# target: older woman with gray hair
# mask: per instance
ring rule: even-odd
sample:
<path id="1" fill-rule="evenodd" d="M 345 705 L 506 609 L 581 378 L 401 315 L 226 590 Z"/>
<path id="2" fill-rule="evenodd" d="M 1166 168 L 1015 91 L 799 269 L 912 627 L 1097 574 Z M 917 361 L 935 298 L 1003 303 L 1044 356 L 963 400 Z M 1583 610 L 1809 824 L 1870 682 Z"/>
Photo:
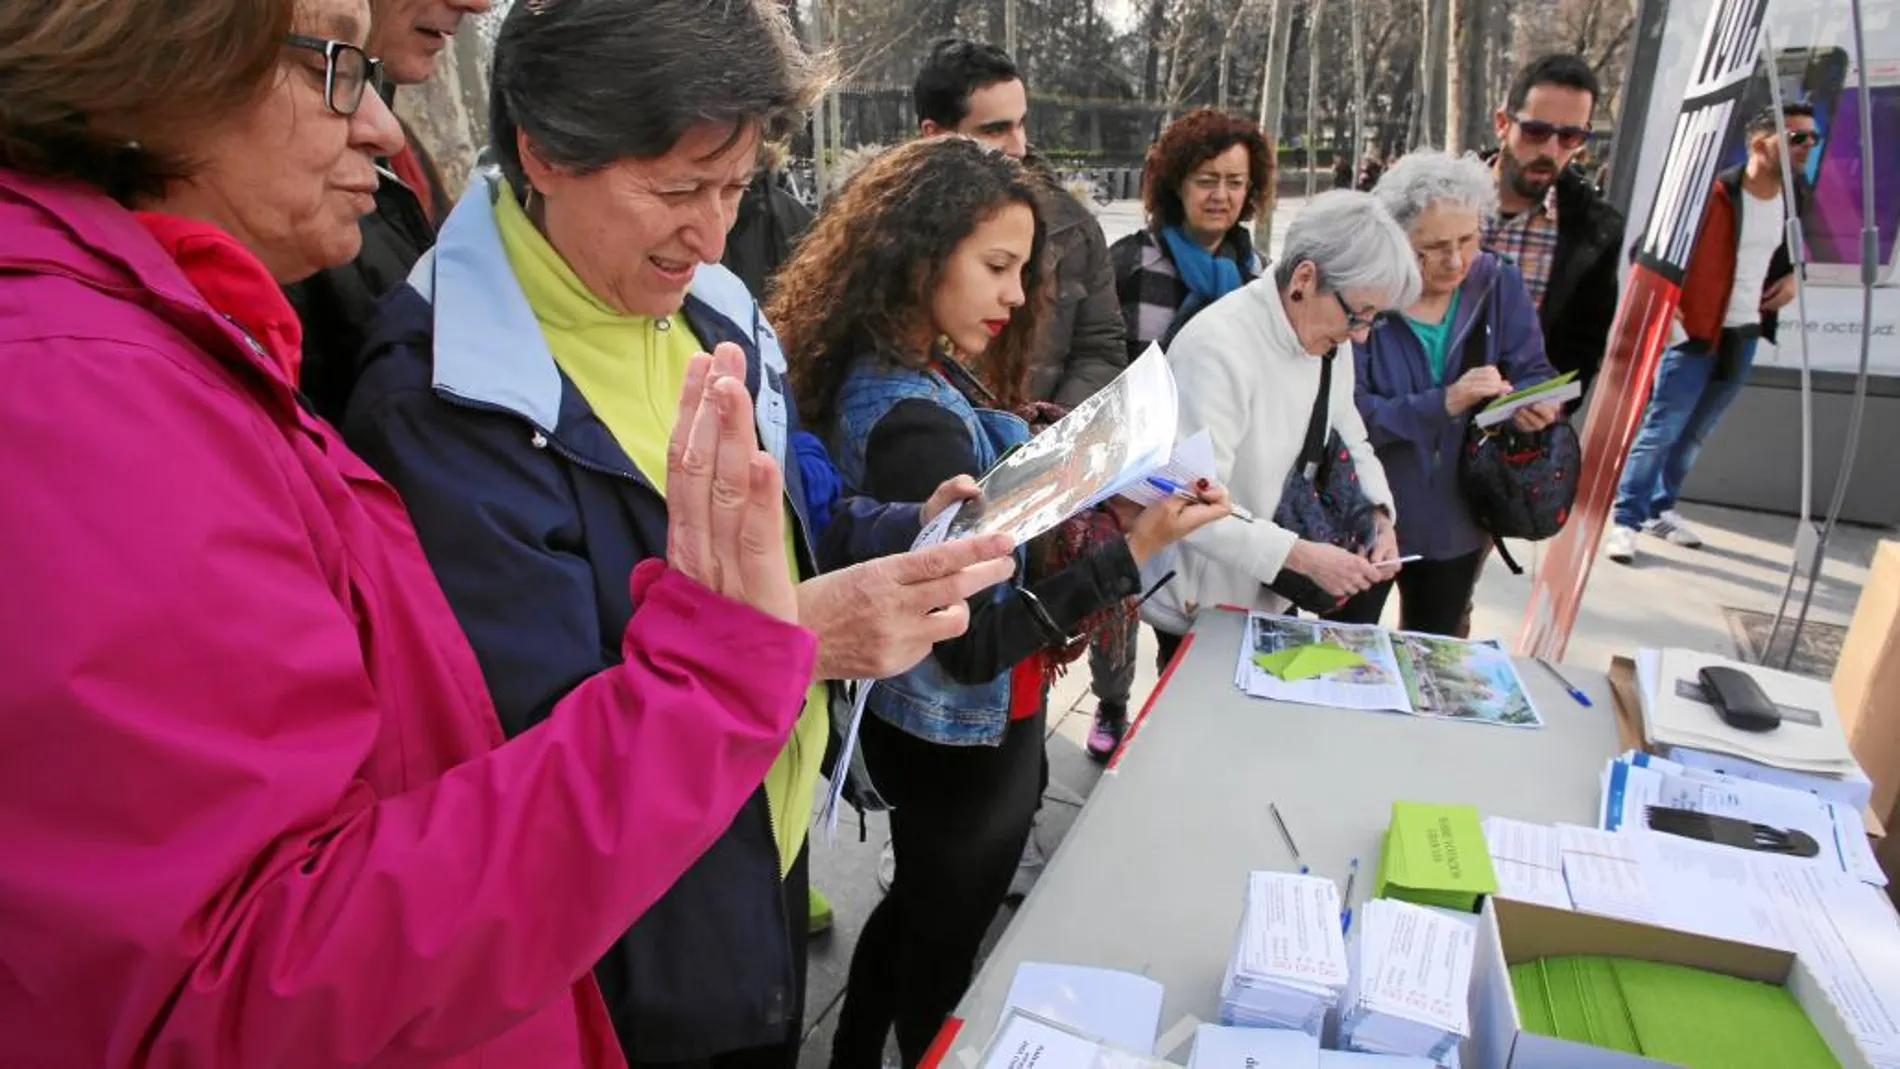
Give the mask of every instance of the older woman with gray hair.
<path id="1" fill-rule="evenodd" d="M 1144 606 L 1144 617 L 1157 628 L 1163 664 L 1171 658 L 1199 606 L 1244 605 L 1285 612 L 1289 603 L 1266 588 L 1285 570 L 1300 574 L 1337 599 L 1359 594 L 1384 578 L 1397 554 L 1391 496 L 1354 402 L 1354 360 L 1337 358 L 1342 345 L 1357 348 L 1382 312 L 1413 302 L 1421 284 L 1404 234 L 1372 196 L 1355 191 L 1332 191 L 1315 198 L 1293 222 L 1274 272 L 1215 302 L 1181 330 L 1168 353 L 1179 386 L 1182 436 L 1209 432 L 1219 480 L 1256 519 L 1227 518 L 1190 535 L 1182 544 L 1175 578 Z M 1348 450 L 1367 499 L 1377 511 L 1377 537 L 1362 555 L 1303 535 L 1270 521 L 1300 457 L 1315 408 L 1324 403 L 1326 422 Z M 1330 395 L 1321 403 L 1321 382 Z"/>
<path id="2" fill-rule="evenodd" d="M 786 462 L 798 425 L 778 344 L 742 280 L 718 265 L 739 199 L 756 171 L 761 144 L 795 128 L 821 82 L 775 0 L 522 0 L 501 25 L 494 56 L 491 129 L 501 174 L 479 174 L 445 223 L 437 247 L 380 309 L 344 426 L 349 442 L 399 490 L 446 597 L 475 651 L 506 735 L 536 735 L 563 697 L 641 650 L 619 637 L 667 545 L 669 442 L 696 353 L 713 351 L 712 375 L 741 380 L 754 401 L 756 442 L 784 470 L 785 556 L 796 584 L 797 622 L 818 635 L 817 663 L 783 747 L 728 825 L 708 828 L 691 848 L 698 860 L 616 941 L 601 939 L 595 975 L 630 1063 L 791 1067 L 801 1038 L 807 905 L 806 836 L 836 707 L 850 708 L 838 680 L 892 676 L 916 664 L 907 638 L 949 639 L 967 626 L 965 599 L 1010 574 L 1007 540 L 955 551 L 949 559 L 906 553 L 923 519 L 975 484 L 948 485 L 922 507 L 844 501 L 821 532 L 798 464 Z M 649 780 L 652 793 L 690 807 L 720 770 L 683 764 Z M 708 613 L 706 627 L 676 633 L 707 654 L 743 638 Z M 683 686 L 723 686 L 689 658 L 658 668 Z M 606 770 L 625 765 L 627 755 L 605 752 L 585 756 Z M 598 908 L 586 898 L 560 904 L 578 921 Z M 734 509 L 716 508 L 712 533 L 731 526 Z M 507 971 L 514 963 L 496 959 L 467 967 Z M 685 470 L 704 462 L 690 453 L 672 459 Z M 821 576 L 822 567 L 870 562 Z"/>
<path id="3" fill-rule="evenodd" d="M 1495 176 L 1477 157 L 1422 151 L 1408 154 L 1384 174 L 1373 193 L 1404 229 L 1418 261 L 1424 289 L 1416 301 L 1373 329 L 1368 344 L 1357 348 L 1357 403 L 1398 506 L 1400 552 L 1422 558 L 1360 596 L 1333 617 L 1350 622 L 1378 623 L 1393 585 L 1401 591 L 1401 628 L 1451 636 L 1468 631 L 1468 609 L 1492 538 L 1478 527 L 1460 493 L 1456 474 L 1467 427 L 1476 409 L 1491 399 L 1552 377 L 1536 312 L 1518 269 L 1480 247 L 1482 225 L 1496 210 Z M 1549 402 L 1519 409 L 1514 424 L 1524 431 L 1542 430 L 1561 416 L 1561 405 Z"/>

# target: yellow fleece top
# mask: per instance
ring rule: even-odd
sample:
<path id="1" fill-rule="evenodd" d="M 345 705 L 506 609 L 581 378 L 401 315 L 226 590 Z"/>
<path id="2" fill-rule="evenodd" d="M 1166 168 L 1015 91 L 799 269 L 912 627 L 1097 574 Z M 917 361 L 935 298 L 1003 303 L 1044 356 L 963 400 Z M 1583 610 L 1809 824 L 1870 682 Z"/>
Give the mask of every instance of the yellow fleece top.
<path id="1" fill-rule="evenodd" d="M 689 359 L 704 348 L 679 313 L 663 318 L 624 315 L 598 300 L 539 232 L 510 195 L 496 199 L 496 219 L 506 255 L 555 360 L 639 470 L 662 494 L 666 491 L 666 457 Z M 788 871 L 805 841 L 829 731 L 828 694 L 825 683 L 814 681 L 788 743 L 769 770 L 764 783 L 783 873 Z M 796 583 L 798 578 L 791 523 L 787 523 L 787 554 Z"/>

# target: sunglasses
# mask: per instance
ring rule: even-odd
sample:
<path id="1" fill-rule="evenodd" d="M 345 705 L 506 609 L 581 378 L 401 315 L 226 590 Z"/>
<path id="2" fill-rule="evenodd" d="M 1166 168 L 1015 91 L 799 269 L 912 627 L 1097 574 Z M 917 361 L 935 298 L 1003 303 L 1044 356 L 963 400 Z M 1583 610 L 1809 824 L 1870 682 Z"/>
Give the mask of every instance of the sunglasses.
<path id="1" fill-rule="evenodd" d="M 1811 145 L 1817 143 L 1820 139 L 1818 132 L 1812 131 L 1799 131 L 1791 130 L 1786 132 L 1787 141 L 1794 146 Z"/>
<path id="2" fill-rule="evenodd" d="M 1587 127 L 1560 125 L 1540 120 L 1513 117 L 1513 122 L 1531 142 L 1541 145 L 1555 137 L 1564 150 L 1577 149 L 1592 139 L 1594 132 Z"/>
<path id="3" fill-rule="evenodd" d="M 360 47 L 336 40 L 289 33 L 284 40 L 285 46 L 317 53 L 324 57 L 324 101 L 329 110 L 340 116 L 348 117 L 356 114 L 367 91 L 373 87 L 380 92 L 382 85 L 382 61 L 371 57 Z"/>
<path id="4" fill-rule="evenodd" d="M 1367 313 L 1356 312 L 1339 291 L 1334 291 L 1333 295 L 1344 315 L 1349 330 L 1354 331 L 1368 330 L 1378 323 L 1381 316 L 1379 312 Z"/>

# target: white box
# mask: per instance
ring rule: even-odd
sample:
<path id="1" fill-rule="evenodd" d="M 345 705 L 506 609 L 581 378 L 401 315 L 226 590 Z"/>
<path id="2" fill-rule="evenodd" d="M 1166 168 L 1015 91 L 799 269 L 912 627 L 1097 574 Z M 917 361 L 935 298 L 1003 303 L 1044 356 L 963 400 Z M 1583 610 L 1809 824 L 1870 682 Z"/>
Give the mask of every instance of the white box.
<path id="1" fill-rule="evenodd" d="M 1550 956 L 1587 954 L 1616 956 L 1695 967 L 1734 976 L 1786 985 L 1844 1069 L 1871 1069 L 1871 1065 L 1809 969 L 1792 954 L 1604 917 L 1489 897 L 1480 918 L 1470 998 L 1472 1035 L 1463 1050 L 1463 1065 L 1471 1069 L 1668 1069 L 1672 1063 L 1523 1031 L 1507 967 L 1512 964 Z"/>

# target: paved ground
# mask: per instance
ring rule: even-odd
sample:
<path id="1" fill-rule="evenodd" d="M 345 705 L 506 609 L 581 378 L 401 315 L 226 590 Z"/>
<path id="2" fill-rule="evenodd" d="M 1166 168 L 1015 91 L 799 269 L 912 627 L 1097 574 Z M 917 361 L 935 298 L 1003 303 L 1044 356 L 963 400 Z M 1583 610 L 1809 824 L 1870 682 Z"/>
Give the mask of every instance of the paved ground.
<path id="1" fill-rule="evenodd" d="M 1702 530 L 1707 546 L 1688 551 L 1647 538 L 1633 567 L 1601 561 L 1593 574 L 1566 660 L 1586 668 L 1606 668 L 1611 657 L 1645 645 L 1674 645 L 1733 654 L 1736 646 L 1723 611 L 1727 607 L 1774 613 L 1785 581 L 1793 518 L 1689 504 L 1681 511 Z M 812 944 L 807 1007 L 808 1031 L 800 1069 L 823 1069 L 857 931 L 880 895 L 875 880 L 876 861 L 888 833 L 881 819 L 872 818 L 861 843 L 855 825 L 842 829 L 834 846 L 813 842 L 812 877 L 831 897 L 838 918 L 835 929 Z M 1079 663 L 1054 689 L 1048 749 L 1052 778 L 1036 837 L 1053 854 L 1100 775 L 1083 751 L 1093 709 L 1085 663 Z M 1851 615 L 1877 540 L 1895 534 L 1863 528 L 1842 528 L 1834 537 L 1810 619 L 1844 625 Z M 1479 589 L 1473 633 L 1513 640 L 1521 624 L 1530 576 L 1514 577 L 1494 560 Z M 1118 201 L 1099 213 L 1110 241 L 1140 225 L 1138 204 Z M 1155 683 L 1152 637 L 1144 633 L 1135 697 L 1139 705 Z M 1276 214 L 1274 248 L 1302 201 L 1283 200 Z M 1537 557 L 1528 551 L 1518 557 L 1528 569 Z"/>

